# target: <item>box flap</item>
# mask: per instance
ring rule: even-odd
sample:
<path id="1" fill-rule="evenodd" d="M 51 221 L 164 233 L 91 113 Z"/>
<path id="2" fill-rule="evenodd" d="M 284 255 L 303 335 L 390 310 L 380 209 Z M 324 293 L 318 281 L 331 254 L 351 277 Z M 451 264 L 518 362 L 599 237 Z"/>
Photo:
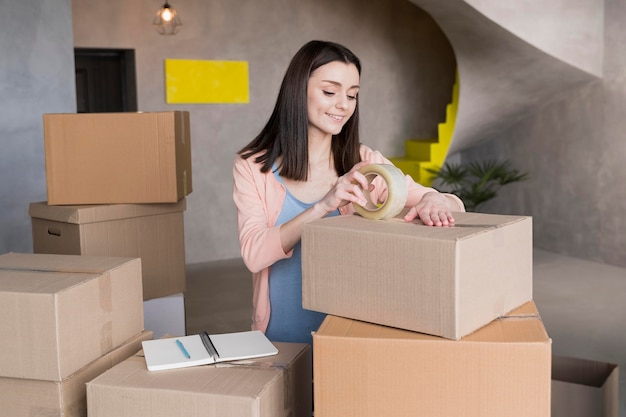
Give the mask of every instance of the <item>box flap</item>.
<path id="1" fill-rule="evenodd" d="M 610 363 L 596 361 L 579 358 L 560 356 L 554 355 L 552 361 L 552 379 L 567 382 L 596 387 L 602 387 L 610 378 L 611 374 L 617 372 L 618 365 Z"/>
<path id="2" fill-rule="evenodd" d="M 183 392 L 187 395 L 198 394 L 213 396 L 225 395 L 239 397 L 246 397 L 253 401 L 260 395 L 266 385 L 276 377 L 279 371 L 269 368 L 264 372 L 258 372 L 254 369 L 243 367 L 213 366 L 206 366 L 172 370 L 157 374 L 151 373 L 145 369 L 145 362 L 142 358 L 135 356 L 124 361 L 91 381 L 88 386 L 99 386 L 114 387 L 119 390 L 149 390 L 155 394 L 159 392 Z"/>
<path id="3" fill-rule="evenodd" d="M 15 270 L 49 272 L 59 272 L 97 274 L 113 269 L 121 265 L 134 260 L 140 262 L 140 258 L 131 258 L 96 256 L 74 255 L 38 254 L 31 254 L 15 253 L 11 252 L 6 254 L 0 255 L 0 270 Z"/>
<path id="4" fill-rule="evenodd" d="M 520 308 L 513 310 L 510 314 L 495 320 L 473 333 L 462 338 L 457 341 L 453 341 L 436 336 L 384 326 L 328 315 L 316 333 L 314 337 L 342 337 L 357 338 L 417 340 L 443 343 L 476 342 L 499 343 L 545 343 L 550 341 L 544 326 L 533 303 L 529 302 Z"/>
<path id="5" fill-rule="evenodd" d="M 73 224 L 84 224 L 102 222 L 115 220 L 165 214 L 169 213 L 186 211 L 186 199 L 184 198 L 176 203 L 131 204 L 111 204 L 89 205 L 65 205 L 61 206 L 53 205 L 49 205 L 45 202 L 34 202 L 29 204 L 29 214 L 31 218 L 38 218 Z"/>
<path id="6" fill-rule="evenodd" d="M 436 227 L 426 226 L 417 221 L 408 223 L 400 218 L 396 218 L 385 220 L 369 220 L 358 215 L 329 217 L 305 223 L 305 228 L 329 227 L 336 229 L 342 229 L 357 233 L 361 231 L 368 234 L 392 234 L 396 236 L 404 236 L 419 239 L 426 238 L 430 240 L 454 241 L 467 238 L 509 224 L 531 219 L 530 217 L 524 216 L 496 215 L 486 215 L 479 213 L 473 213 L 455 212 L 456 227 Z"/>
<path id="7" fill-rule="evenodd" d="M 552 359 L 552 417 L 585 417 L 590 416 L 617 417 L 619 413 L 619 369 L 616 364 L 578 358 L 554 355 Z"/>
<path id="8" fill-rule="evenodd" d="M 517 317 L 533 317 L 540 318 L 538 310 L 534 301 L 529 301 L 505 314 L 503 317 L 510 317 L 508 318 Z"/>
<path id="9" fill-rule="evenodd" d="M 181 183 L 182 193 L 182 197 L 188 195 L 193 191 L 191 147 L 190 138 L 190 115 L 188 111 L 175 111 L 176 121 L 176 137 L 180 139 L 177 143 L 177 146 L 181 146 L 183 148 L 181 152 L 177 152 L 177 165 L 185 168 L 181 171 L 177 171 L 177 182 Z"/>
<path id="10" fill-rule="evenodd" d="M 42 294 L 55 294 L 73 287 L 93 278 L 100 276 L 100 274 L 70 273 L 47 271 L 42 272 L 38 271 L 27 271 L 17 270 L 9 271 L 4 269 L 0 269 L 0 288 L 3 293 Z"/>

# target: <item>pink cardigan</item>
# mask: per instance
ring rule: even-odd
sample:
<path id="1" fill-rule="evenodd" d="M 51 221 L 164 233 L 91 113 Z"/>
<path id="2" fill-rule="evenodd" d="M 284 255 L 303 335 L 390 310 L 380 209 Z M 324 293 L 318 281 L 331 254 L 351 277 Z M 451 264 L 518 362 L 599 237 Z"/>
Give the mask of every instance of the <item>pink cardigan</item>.
<path id="1" fill-rule="evenodd" d="M 238 211 L 238 224 L 241 253 L 244 263 L 252 273 L 253 289 L 253 306 L 252 329 L 265 331 L 268 325 L 271 311 L 269 292 L 269 268 L 278 260 L 290 257 L 293 252 L 285 253 L 282 248 L 278 226 L 274 226 L 286 195 L 286 189 L 275 177 L 271 170 L 266 173 L 261 172 L 260 165 L 254 162 L 256 154 L 246 159 L 237 156 L 234 162 L 233 173 L 234 181 L 233 198 Z M 405 176 L 409 190 L 407 207 L 415 206 L 421 199 L 424 194 L 435 190 L 415 183 L 410 176 Z M 361 159 L 373 163 L 381 163 L 392 164 L 379 152 L 361 144 Z M 342 215 L 355 213 L 352 203 L 339 208 Z M 446 194 L 458 204 L 459 211 L 464 211 L 464 204 L 455 195 Z M 384 195 L 372 195 L 372 200 L 384 201 Z M 384 187 L 377 186 L 372 194 L 376 194 L 376 190 L 384 192 Z"/>

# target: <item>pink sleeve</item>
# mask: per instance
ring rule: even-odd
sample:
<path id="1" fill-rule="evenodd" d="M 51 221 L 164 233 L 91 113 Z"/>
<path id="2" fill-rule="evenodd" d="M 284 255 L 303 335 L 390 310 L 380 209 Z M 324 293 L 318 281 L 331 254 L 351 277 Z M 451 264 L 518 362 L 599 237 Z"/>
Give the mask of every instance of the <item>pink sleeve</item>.
<path id="1" fill-rule="evenodd" d="M 272 184 L 267 184 L 267 175 L 260 172 L 257 165 L 253 162 L 255 156 L 245 159 L 238 156 L 233 165 L 233 176 L 234 182 L 233 197 L 238 213 L 238 224 L 241 253 L 244 262 L 250 271 L 254 273 L 270 266 L 277 261 L 291 256 L 291 252 L 287 254 L 283 251 L 280 238 L 279 227 L 274 226 L 282 200 L 280 196 L 280 188 Z"/>

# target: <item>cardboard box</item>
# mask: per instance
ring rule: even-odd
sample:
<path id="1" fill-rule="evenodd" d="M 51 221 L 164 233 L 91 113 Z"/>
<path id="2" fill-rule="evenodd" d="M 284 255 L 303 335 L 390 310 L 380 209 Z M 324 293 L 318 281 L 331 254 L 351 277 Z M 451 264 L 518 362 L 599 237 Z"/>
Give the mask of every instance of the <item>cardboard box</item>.
<path id="1" fill-rule="evenodd" d="M 275 343 L 279 351 L 279 355 L 252 360 L 163 371 L 148 371 L 143 357 L 135 356 L 123 362 L 96 378 L 87 385 L 88 417 L 134 417 L 139 416 L 162 417 L 178 416 L 195 417 L 290 417 L 311 416 L 312 379 L 311 348 L 305 344 Z"/>
<path id="2" fill-rule="evenodd" d="M 86 383 L 110 368 L 131 356 L 141 349 L 141 341 L 152 339 L 152 332 L 144 331 L 127 341 L 121 346 L 97 359 L 61 381 L 50 381 L 0 377 L 0 409 L 5 416 L 18 417 L 50 416 L 69 417 L 87 417 Z"/>
<path id="3" fill-rule="evenodd" d="M 33 249 L 34 253 L 89 255 L 142 258 L 143 294 L 145 301 L 186 291 L 184 225 L 184 211 L 186 207 L 186 198 L 176 203 L 151 204 L 79 205 L 59 206 L 49 205 L 44 202 L 31 203 L 29 209 L 32 227 Z"/>
<path id="4" fill-rule="evenodd" d="M 457 225 L 453 227 L 431 227 L 396 219 L 386 220 L 368 220 L 357 215 L 326 218 L 306 223 L 302 230 L 303 308 L 338 316 L 415 331 L 457 340 L 532 299 L 532 219 L 528 217 L 467 213 L 455 213 Z"/>
<path id="5" fill-rule="evenodd" d="M 47 191 L 49 204 L 60 205 L 123 203 L 173 203 L 192 192 L 192 176 L 189 113 L 185 111 L 169 111 L 144 113 L 105 113 L 47 114 L 43 115 Z"/>
<path id="6" fill-rule="evenodd" d="M 186 319 L 184 293 L 144 301 L 144 327 L 148 330 L 152 331 L 155 339 L 160 338 L 167 334 L 174 336 L 182 336 L 186 335 Z"/>
<path id="7" fill-rule="evenodd" d="M 86 365 L 112 350 L 143 330 L 143 314 L 140 259 L 67 255 L 31 254 L 8 253 L 0 256 L 0 338 L 0 376 L 55 381 L 61 381 Z"/>
<path id="8" fill-rule="evenodd" d="M 462 416 L 467 417 L 550 417 L 551 342 L 539 317 L 534 303 L 530 302 L 464 338 L 456 341 L 434 336 L 329 315 L 313 337 L 314 359 L 314 400 L 316 417 L 378 417 L 382 416 L 407 417 L 419 416 L 438 417 Z"/>
<path id="9" fill-rule="evenodd" d="M 554 356 L 552 364 L 552 417 L 618 417 L 619 413 L 619 367 L 615 364 L 570 357 Z"/>

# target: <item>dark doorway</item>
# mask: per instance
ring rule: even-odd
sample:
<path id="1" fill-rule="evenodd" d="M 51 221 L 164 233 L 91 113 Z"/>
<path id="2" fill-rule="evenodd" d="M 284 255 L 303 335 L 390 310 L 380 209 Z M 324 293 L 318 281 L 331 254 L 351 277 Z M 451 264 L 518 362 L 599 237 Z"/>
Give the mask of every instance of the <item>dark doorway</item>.
<path id="1" fill-rule="evenodd" d="M 135 57 L 134 50 L 122 49 L 74 48 L 77 103 L 77 113 L 115 112 L 132 112 L 137 111 L 137 101 L 135 67 Z"/>

